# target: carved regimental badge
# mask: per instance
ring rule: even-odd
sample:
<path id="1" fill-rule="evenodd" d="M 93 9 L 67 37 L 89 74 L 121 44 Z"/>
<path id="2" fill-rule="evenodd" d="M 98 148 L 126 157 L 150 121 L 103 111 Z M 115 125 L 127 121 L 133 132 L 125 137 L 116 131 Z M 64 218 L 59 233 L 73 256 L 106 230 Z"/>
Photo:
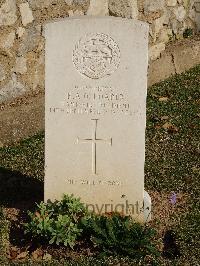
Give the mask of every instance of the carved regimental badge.
<path id="1" fill-rule="evenodd" d="M 111 74 L 118 68 L 120 61 L 120 51 L 118 46 L 112 38 L 107 35 L 100 33 L 95 33 L 93 34 L 88 34 L 84 37 L 77 43 L 73 52 L 73 62 L 77 70 L 82 74 L 90 78 L 94 79 L 98 79 Z"/>

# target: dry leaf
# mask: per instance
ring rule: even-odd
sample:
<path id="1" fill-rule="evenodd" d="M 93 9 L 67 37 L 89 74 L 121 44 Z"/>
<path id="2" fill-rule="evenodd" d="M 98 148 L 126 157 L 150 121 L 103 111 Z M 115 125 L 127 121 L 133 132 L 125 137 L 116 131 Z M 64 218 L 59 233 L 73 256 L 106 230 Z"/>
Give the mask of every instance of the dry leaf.
<path id="1" fill-rule="evenodd" d="M 7 256 L 7 258 L 13 260 L 14 258 L 15 260 L 18 254 L 19 249 L 15 247 L 11 247 L 8 251 Z"/>
<path id="2" fill-rule="evenodd" d="M 162 127 L 165 129 L 168 129 L 173 126 L 170 122 L 166 122 Z"/>
<path id="3" fill-rule="evenodd" d="M 160 97 L 159 100 L 161 102 L 165 102 L 169 100 L 169 98 L 167 97 Z"/>
<path id="4" fill-rule="evenodd" d="M 196 125 L 192 124 L 189 124 L 189 128 L 194 129 L 196 128 Z"/>
<path id="5" fill-rule="evenodd" d="M 18 209 L 14 208 L 5 208 L 4 211 L 7 218 L 12 221 L 17 221 L 18 220 L 18 216 L 20 211 Z"/>
<path id="6" fill-rule="evenodd" d="M 152 93 L 151 96 L 156 98 L 160 97 L 156 94 Z"/>
<path id="7" fill-rule="evenodd" d="M 44 260 L 48 261 L 52 259 L 52 255 L 51 255 L 47 253 L 43 256 L 43 260 Z"/>
<path id="8" fill-rule="evenodd" d="M 192 166 L 192 170 L 195 174 L 196 171 L 197 173 L 200 172 L 200 168 L 194 166 L 193 168 Z"/>
<path id="9" fill-rule="evenodd" d="M 169 118 L 169 116 L 165 116 L 161 117 L 161 120 L 168 120 Z"/>
<path id="10" fill-rule="evenodd" d="M 32 256 L 34 260 L 41 259 L 44 253 L 41 249 L 36 249 L 33 253 L 32 251 Z"/>
<path id="11" fill-rule="evenodd" d="M 12 251 L 14 251 L 18 252 L 19 250 L 20 249 L 15 246 L 14 246 L 10 247 L 11 252 Z"/>
<path id="12" fill-rule="evenodd" d="M 155 127 L 156 129 L 160 129 L 162 127 L 160 125 L 156 125 Z"/>
<path id="13" fill-rule="evenodd" d="M 174 133 L 178 132 L 178 128 L 170 123 L 171 122 L 167 122 L 161 127 L 169 131 L 169 133 Z"/>
<path id="14" fill-rule="evenodd" d="M 20 253 L 18 256 L 17 254 L 17 259 L 23 259 L 27 257 L 28 253 L 29 252 L 24 252 Z"/>
<path id="15" fill-rule="evenodd" d="M 35 212 L 35 216 L 39 218 L 41 217 L 40 213 L 39 212 Z"/>

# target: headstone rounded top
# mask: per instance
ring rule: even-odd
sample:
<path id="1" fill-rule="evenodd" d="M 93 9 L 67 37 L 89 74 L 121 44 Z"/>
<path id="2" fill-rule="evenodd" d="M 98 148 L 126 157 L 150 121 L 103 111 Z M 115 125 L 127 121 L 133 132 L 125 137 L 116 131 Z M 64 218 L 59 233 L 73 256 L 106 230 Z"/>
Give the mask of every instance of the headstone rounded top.
<path id="1" fill-rule="evenodd" d="M 120 62 L 120 50 L 116 42 L 109 36 L 103 33 L 89 33 L 82 37 L 75 46 L 72 57 L 73 57 L 73 62 L 78 72 L 84 75 L 89 78 L 94 79 L 99 79 L 111 74 L 116 71 L 119 66 Z"/>

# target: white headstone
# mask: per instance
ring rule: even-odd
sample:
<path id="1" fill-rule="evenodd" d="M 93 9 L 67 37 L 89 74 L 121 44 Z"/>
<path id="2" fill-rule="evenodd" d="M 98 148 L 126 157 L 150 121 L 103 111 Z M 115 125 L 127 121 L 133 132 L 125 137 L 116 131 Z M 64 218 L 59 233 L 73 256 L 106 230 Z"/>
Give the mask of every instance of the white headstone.
<path id="1" fill-rule="evenodd" d="M 47 24 L 45 29 L 46 43 L 46 143 L 45 155 L 46 159 L 45 186 L 45 200 L 61 199 L 62 194 L 73 194 L 87 204 L 89 209 L 99 213 L 118 211 L 126 215 L 130 214 L 139 220 L 144 220 L 144 214 L 138 214 L 143 205 L 144 191 L 145 130 L 146 116 L 147 73 L 148 59 L 148 24 L 134 20 L 108 17 L 106 18 L 82 17 L 80 18 L 72 18 Z"/>

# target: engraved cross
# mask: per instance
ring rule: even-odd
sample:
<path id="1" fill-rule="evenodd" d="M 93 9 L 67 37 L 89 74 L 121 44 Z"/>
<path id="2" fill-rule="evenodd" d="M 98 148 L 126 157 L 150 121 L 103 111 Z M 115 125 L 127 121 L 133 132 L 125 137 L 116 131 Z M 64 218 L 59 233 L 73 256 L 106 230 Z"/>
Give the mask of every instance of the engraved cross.
<path id="1" fill-rule="evenodd" d="M 83 139 L 77 138 L 77 143 L 91 143 L 92 145 L 92 172 L 93 174 L 97 174 L 97 143 L 102 142 L 110 144 L 112 147 L 112 138 L 108 139 L 98 139 L 97 136 L 97 129 L 98 119 L 92 119 L 93 123 L 92 138 Z"/>

